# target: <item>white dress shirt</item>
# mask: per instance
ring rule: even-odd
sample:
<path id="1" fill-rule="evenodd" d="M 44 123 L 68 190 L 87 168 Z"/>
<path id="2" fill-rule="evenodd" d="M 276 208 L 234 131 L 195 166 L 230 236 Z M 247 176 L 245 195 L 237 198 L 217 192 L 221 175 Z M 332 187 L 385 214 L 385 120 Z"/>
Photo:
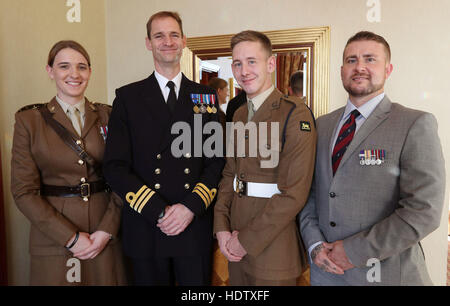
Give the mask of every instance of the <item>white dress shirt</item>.
<path id="1" fill-rule="evenodd" d="M 166 103 L 170 92 L 170 88 L 166 86 L 168 82 L 171 81 L 175 84 L 174 88 L 177 99 L 178 99 L 180 88 L 182 78 L 182 74 L 181 71 L 171 80 L 168 79 L 160 74 L 155 70 L 154 72 L 158 83 L 161 89 L 164 99 Z"/>

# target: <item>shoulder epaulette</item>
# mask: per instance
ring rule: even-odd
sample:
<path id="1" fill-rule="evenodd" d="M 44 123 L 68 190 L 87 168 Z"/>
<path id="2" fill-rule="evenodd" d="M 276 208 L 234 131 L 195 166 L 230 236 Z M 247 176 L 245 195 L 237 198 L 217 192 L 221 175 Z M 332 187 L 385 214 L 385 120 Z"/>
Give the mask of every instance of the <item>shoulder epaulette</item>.
<path id="1" fill-rule="evenodd" d="M 25 106 L 18 110 L 17 113 L 28 110 L 33 109 L 39 109 L 43 106 L 47 104 L 45 103 L 39 103 L 37 104 L 33 104 Z"/>
<path id="2" fill-rule="evenodd" d="M 105 107 L 112 108 L 112 106 L 108 104 L 96 102 L 92 103 L 96 106 L 101 106 Z"/>

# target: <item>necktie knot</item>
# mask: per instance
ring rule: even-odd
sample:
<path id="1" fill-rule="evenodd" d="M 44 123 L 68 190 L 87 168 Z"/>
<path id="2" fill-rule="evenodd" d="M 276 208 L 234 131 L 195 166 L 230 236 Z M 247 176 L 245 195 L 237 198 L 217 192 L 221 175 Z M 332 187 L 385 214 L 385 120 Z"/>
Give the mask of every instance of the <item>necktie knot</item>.
<path id="1" fill-rule="evenodd" d="M 359 117 L 361 115 L 359 111 L 356 109 L 351 112 L 351 116 L 355 118 L 355 119 Z"/>
<path id="2" fill-rule="evenodd" d="M 174 82 L 172 81 L 168 81 L 166 85 L 168 87 L 169 87 L 170 90 L 174 90 L 175 86 Z"/>

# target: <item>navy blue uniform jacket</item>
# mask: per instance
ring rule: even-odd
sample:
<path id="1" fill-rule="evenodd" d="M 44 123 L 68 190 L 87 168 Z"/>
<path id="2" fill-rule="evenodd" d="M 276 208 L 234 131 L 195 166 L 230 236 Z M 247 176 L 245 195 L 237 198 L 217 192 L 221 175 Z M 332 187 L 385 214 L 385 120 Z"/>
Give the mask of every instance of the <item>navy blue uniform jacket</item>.
<path id="1" fill-rule="evenodd" d="M 224 159 L 220 157 L 194 157 L 194 105 L 190 97 L 190 93 L 213 94 L 215 90 L 188 80 L 183 74 L 176 108 L 172 116 L 154 74 L 146 79 L 117 89 L 109 124 L 104 160 L 104 175 L 114 191 L 123 199 L 124 206 L 122 217 L 123 242 L 125 254 L 133 258 L 206 255 L 211 252 L 212 240 L 212 223 L 213 203 L 224 164 Z M 183 232 L 176 236 L 167 236 L 156 226 L 159 215 L 167 205 L 172 205 L 181 202 L 195 214 L 193 221 Z M 172 141 L 181 135 L 171 135 L 171 128 L 174 122 L 186 122 L 191 128 L 191 144 L 192 152 L 176 159 L 171 152 Z M 203 125 L 211 121 L 218 121 L 218 114 L 206 113 L 201 115 Z M 202 144 L 206 139 L 212 135 L 202 135 Z"/>

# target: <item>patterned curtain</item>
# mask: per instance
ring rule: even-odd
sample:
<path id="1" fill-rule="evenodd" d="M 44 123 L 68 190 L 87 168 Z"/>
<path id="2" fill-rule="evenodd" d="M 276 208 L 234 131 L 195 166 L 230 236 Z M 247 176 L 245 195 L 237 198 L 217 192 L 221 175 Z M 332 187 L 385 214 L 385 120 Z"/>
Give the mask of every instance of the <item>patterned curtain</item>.
<path id="1" fill-rule="evenodd" d="M 289 52 L 287 53 L 279 53 L 276 55 L 277 57 L 276 74 L 277 72 L 277 88 L 284 94 L 288 94 L 289 81 L 291 74 L 298 70 L 302 70 L 303 66 L 306 61 L 305 55 L 301 52 Z"/>

